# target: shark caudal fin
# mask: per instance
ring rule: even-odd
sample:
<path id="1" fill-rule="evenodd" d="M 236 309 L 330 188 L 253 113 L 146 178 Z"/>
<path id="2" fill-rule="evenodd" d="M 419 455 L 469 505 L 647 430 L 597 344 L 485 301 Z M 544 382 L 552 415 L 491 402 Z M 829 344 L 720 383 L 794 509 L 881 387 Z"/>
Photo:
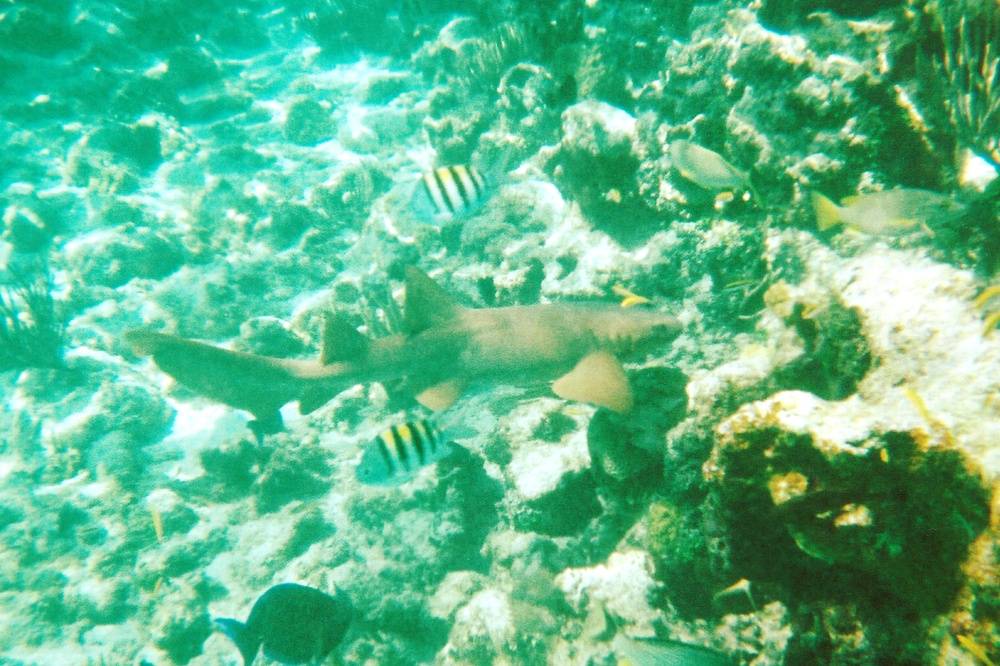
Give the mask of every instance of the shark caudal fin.
<path id="1" fill-rule="evenodd" d="M 216 625 L 236 646 L 240 652 L 244 660 L 244 666 L 249 666 L 255 659 L 260 646 L 260 640 L 250 632 L 245 624 L 234 619 L 226 618 L 219 618 L 214 620 Z"/>
<path id="2" fill-rule="evenodd" d="M 828 198 L 814 191 L 811 194 L 812 203 L 814 208 L 817 221 L 817 227 L 819 231 L 824 231 L 842 222 L 841 213 L 841 208 Z"/>
<path id="3" fill-rule="evenodd" d="M 564 399 L 587 402 L 621 413 L 629 412 L 633 405 L 633 396 L 626 376 L 618 360 L 611 354 L 605 351 L 595 351 L 581 359 L 571 371 L 553 382 L 552 389 L 555 394 Z"/>
<path id="4" fill-rule="evenodd" d="M 447 322 L 457 317 L 463 308 L 439 285 L 420 269 L 412 265 L 407 267 L 404 313 L 404 322 L 405 332 L 409 335 L 414 335 L 434 326 Z"/>

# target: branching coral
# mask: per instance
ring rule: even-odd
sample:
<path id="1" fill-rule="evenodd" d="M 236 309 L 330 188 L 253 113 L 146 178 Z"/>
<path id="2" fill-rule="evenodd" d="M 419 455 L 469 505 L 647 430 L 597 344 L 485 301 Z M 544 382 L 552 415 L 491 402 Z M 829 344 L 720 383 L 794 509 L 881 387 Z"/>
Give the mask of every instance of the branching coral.
<path id="1" fill-rule="evenodd" d="M 54 368 L 61 367 L 65 325 L 55 306 L 51 291 L 52 287 L 51 277 L 47 271 L 41 269 L 36 275 L 18 274 L 13 277 L 13 286 L 0 287 L 0 371 L 38 367 Z"/>
<path id="2" fill-rule="evenodd" d="M 935 57 L 935 65 L 945 85 L 945 104 L 957 131 L 959 142 L 1000 168 L 1000 4 L 995 0 L 960 0 L 955 2 L 932 3 L 926 10 L 940 36 L 942 49 L 939 55 Z"/>

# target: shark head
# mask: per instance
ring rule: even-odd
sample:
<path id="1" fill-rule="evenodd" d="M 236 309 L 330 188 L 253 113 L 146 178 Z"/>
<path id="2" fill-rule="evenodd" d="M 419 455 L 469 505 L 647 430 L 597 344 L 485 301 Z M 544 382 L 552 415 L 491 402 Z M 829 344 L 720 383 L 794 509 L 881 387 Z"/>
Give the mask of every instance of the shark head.
<path id="1" fill-rule="evenodd" d="M 600 312 L 594 313 L 590 325 L 599 345 L 622 357 L 641 356 L 660 348 L 677 337 L 682 329 L 681 323 L 673 316 L 652 310 L 638 309 L 602 308 Z"/>

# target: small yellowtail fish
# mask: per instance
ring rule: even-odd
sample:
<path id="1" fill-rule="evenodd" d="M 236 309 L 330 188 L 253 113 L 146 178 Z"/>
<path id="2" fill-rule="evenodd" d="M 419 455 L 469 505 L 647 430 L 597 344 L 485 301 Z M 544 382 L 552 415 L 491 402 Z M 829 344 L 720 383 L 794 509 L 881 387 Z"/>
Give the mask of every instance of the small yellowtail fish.
<path id="1" fill-rule="evenodd" d="M 812 192 L 811 196 L 819 230 L 824 231 L 840 223 L 870 234 L 888 236 L 905 234 L 921 228 L 930 231 L 927 224 L 946 221 L 958 217 L 966 210 L 965 206 L 945 196 L 928 190 L 898 188 L 885 191 L 842 199 L 840 206 L 817 192 Z"/>
<path id="2" fill-rule="evenodd" d="M 400 484 L 409 479 L 418 470 L 424 466 L 434 463 L 451 453 L 455 445 L 444 438 L 441 434 L 427 419 L 399 425 L 394 425 L 381 433 L 367 445 L 356 469 L 356 477 L 362 484 L 380 486 L 391 486 Z"/>
<path id="3" fill-rule="evenodd" d="M 652 302 L 647 298 L 637 295 L 621 285 L 614 285 L 611 290 L 618 296 L 622 298 L 622 300 L 620 304 L 622 308 L 632 307 L 638 305 L 648 305 Z"/>
<path id="4" fill-rule="evenodd" d="M 701 146 L 685 140 L 676 140 L 669 145 L 668 152 L 673 167 L 686 179 L 707 190 L 717 192 L 738 190 L 749 191 L 758 201 L 759 198 L 751 183 L 747 172 L 739 170 L 717 153 Z"/>
<path id="5" fill-rule="evenodd" d="M 419 212 L 429 212 L 433 215 L 447 218 L 460 217 L 472 211 L 486 200 L 486 185 L 480 173 L 474 166 L 454 165 L 436 168 L 422 175 L 413 197 L 413 207 Z"/>
<path id="6" fill-rule="evenodd" d="M 964 635 L 957 635 L 956 638 L 957 642 L 969 652 L 975 656 L 984 666 L 996 666 L 994 662 L 989 658 L 984 649 L 984 648 L 970 638 Z"/>

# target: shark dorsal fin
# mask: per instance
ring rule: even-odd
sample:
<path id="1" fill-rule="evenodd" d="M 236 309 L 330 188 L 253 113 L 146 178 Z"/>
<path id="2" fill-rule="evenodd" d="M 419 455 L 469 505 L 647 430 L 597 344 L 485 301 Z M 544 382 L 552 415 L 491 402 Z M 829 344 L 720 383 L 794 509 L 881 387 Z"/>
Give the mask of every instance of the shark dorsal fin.
<path id="1" fill-rule="evenodd" d="M 368 352 L 369 341 L 347 321 L 336 313 L 326 314 L 320 361 L 322 365 L 328 365 L 332 362 L 357 360 Z"/>
<path id="2" fill-rule="evenodd" d="M 456 317 L 461 307 L 445 290 L 420 269 L 414 266 L 407 266 L 404 314 L 404 324 L 407 334 L 413 335 L 421 332 L 435 325 L 450 321 Z"/>
<path id="3" fill-rule="evenodd" d="M 553 392 L 561 398 L 591 403 L 621 413 L 625 413 L 631 410 L 633 403 L 632 393 L 628 381 L 620 364 L 614 356 L 605 351 L 595 351 L 581 359 L 571 371 L 556 380 L 552 385 Z"/>

